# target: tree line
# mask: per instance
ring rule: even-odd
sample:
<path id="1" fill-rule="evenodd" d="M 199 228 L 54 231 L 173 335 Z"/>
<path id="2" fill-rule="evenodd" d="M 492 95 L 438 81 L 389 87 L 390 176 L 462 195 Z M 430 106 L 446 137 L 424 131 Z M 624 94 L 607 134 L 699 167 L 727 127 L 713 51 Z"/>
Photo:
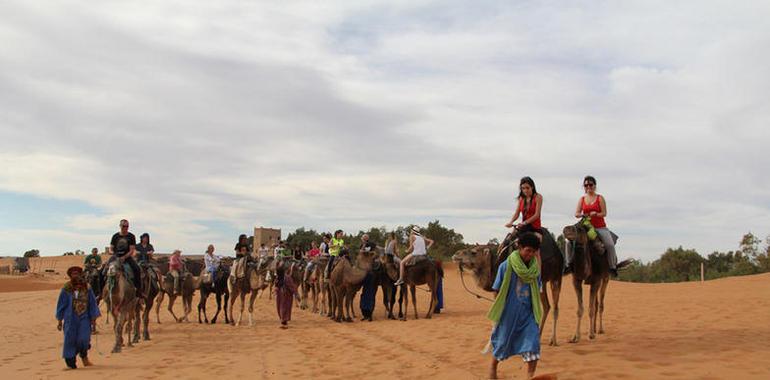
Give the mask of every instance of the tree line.
<path id="1" fill-rule="evenodd" d="M 704 264 L 704 279 L 709 280 L 725 277 L 747 275 L 770 272 L 770 235 L 765 239 L 764 246 L 762 240 L 750 232 L 743 236 L 739 243 L 737 250 L 725 252 L 716 251 L 705 257 L 701 256 L 695 249 L 673 248 L 668 248 L 659 259 L 646 263 L 636 261 L 629 267 L 620 272 L 619 279 L 625 281 L 650 283 L 696 281 L 701 279 L 701 264 Z"/>

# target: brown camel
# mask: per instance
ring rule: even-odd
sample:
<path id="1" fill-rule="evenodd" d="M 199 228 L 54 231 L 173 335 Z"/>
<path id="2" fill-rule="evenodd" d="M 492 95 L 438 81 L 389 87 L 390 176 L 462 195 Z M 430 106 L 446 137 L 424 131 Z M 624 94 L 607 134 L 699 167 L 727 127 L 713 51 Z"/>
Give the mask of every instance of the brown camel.
<path id="1" fill-rule="evenodd" d="M 331 311 L 333 315 L 333 319 L 337 322 L 343 321 L 352 322 L 351 314 L 355 317 L 352 307 L 353 300 L 356 293 L 361 287 L 365 278 L 367 273 L 371 270 L 374 256 L 377 252 L 373 252 L 360 251 L 357 255 L 354 267 L 348 259 L 341 257 L 337 259 L 335 265 L 329 278 L 329 283 L 331 299 Z"/>
<path id="2" fill-rule="evenodd" d="M 199 288 L 201 280 L 200 276 L 196 277 L 190 272 L 185 272 L 180 275 L 180 284 L 181 294 L 176 294 L 174 288 L 174 280 L 170 273 L 166 274 L 163 280 L 161 290 L 158 297 L 156 309 L 156 316 L 160 324 L 159 314 L 159 310 L 166 294 L 169 298 L 168 310 L 176 322 L 190 321 L 188 317 L 192 310 L 192 300 L 195 290 Z M 177 297 L 182 296 L 183 308 L 184 313 L 182 317 L 177 317 L 173 310 L 173 306 Z"/>
<path id="3" fill-rule="evenodd" d="M 579 342 L 581 337 L 581 320 L 584 312 L 583 303 L 583 283 L 590 285 L 589 308 L 589 339 L 595 339 L 597 331 L 597 314 L 599 323 L 598 334 L 604 334 L 603 322 L 604 300 L 609 282 L 609 265 L 608 260 L 604 253 L 604 247 L 598 238 L 592 241 L 588 237 L 588 228 L 582 220 L 576 224 L 564 227 L 563 233 L 568 243 L 572 246 L 573 266 L 572 282 L 575 289 L 578 303 L 576 332 L 570 342 L 575 343 Z M 625 260 L 617 264 L 618 269 L 628 266 L 633 260 Z"/>
<path id="4" fill-rule="evenodd" d="M 246 263 L 245 277 L 239 278 L 231 276 L 228 281 L 230 296 L 229 312 L 231 318 L 230 323 L 235 326 L 239 326 L 241 323 L 245 306 L 245 296 L 250 293 L 249 306 L 249 326 L 253 326 L 253 318 L 254 302 L 259 291 L 267 288 L 269 282 L 267 278 L 270 268 L 275 266 L 274 257 L 265 257 L 256 262 L 250 261 Z M 234 305 L 237 299 L 240 299 L 241 305 L 239 317 L 235 319 L 233 312 Z"/>
<path id="5" fill-rule="evenodd" d="M 517 234 L 513 233 L 508 235 L 500 246 L 490 245 L 478 245 L 456 252 L 452 258 L 454 262 L 458 263 L 461 274 L 466 268 L 471 270 L 478 286 L 486 291 L 493 292 L 492 287 L 500 264 L 504 262 L 515 248 Z M 564 263 L 564 256 L 550 233 L 544 229 L 543 241 L 541 245 L 540 254 L 542 260 L 541 267 L 541 273 L 542 287 L 540 291 L 543 310 L 542 326 L 544 326 L 551 309 L 547 288 L 550 283 L 553 300 L 553 331 L 548 345 L 557 346 L 556 329 L 559 313 L 559 303 Z M 540 335 L 544 331 L 541 327 Z"/>
<path id="6" fill-rule="evenodd" d="M 111 353 L 118 353 L 122 351 L 124 327 L 127 334 L 127 346 L 133 346 L 130 335 L 132 328 L 133 320 L 136 314 L 137 304 L 136 289 L 126 276 L 125 269 L 122 264 L 122 260 L 118 259 L 111 262 L 107 269 L 106 284 L 104 288 L 102 297 L 111 313 L 114 321 L 115 344 Z"/>
<path id="7" fill-rule="evenodd" d="M 382 287 L 383 297 L 383 301 L 387 319 L 397 319 L 393 313 L 393 309 L 396 302 L 396 294 L 398 289 L 395 285 L 396 280 L 398 279 L 399 273 L 400 259 L 391 254 L 386 254 L 382 253 L 377 259 L 380 265 L 375 264 L 374 272 L 377 280 L 377 284 Z M 402 304 L 401 301 L 398 302 L 399 308 L 398 317 L 403 318 Z"/>
<path id="8" fill-rule="evenodd" d="M 143 340 L 150 340 L 149 327 L 149 316 L 156 298 L 161 290 L 158 271 L 152 266 L 142 266 L 142 279 L 144 291 L 142 297 L 138 302 L 140 306 L 136 308 L 133 343 L 138 343 L 140 334 L 140 324 L 143 329 Z"/>
<path id="9" fill-rule="evenodd" d="M 400 287 L 400 291 L 403 297 L 400 303 L 399 308 L 403 303 L 405 310 L 400 320 L 406 321 L 408 312 L 409 294 L 406 292 L 407 286 L 411 294 L 414 312 L 414 318 L 419 319 L 418 315 L 416 301 L 416 286 L 427 284 L 431 295 L 431 300 L 428 311 L 425 318 L 430 320 L 434 311 L 434 307 L 437 302 L 437 288 L 439 277 L 443 275 L 442 271 L 432 258 L 426 255 L 422 256 L 413 256 L 410 263 L 406 264 L 404 272 L 404 283 Z"/>
<path id="10" fill-rule="evenodd" d="M 313 264 L 309 271 L 304 272 L 303 278 L 301 283 L 302 295 L 302 300 L 300 306 L 301 309 L 308 309 L 308 301 L 312 296 L 313 305 L 311 311 L 315 313 L 319 312 L 319 296 L 322 296 L 321 314 L 325 314 L 326 308 L 323 302 L 325 302 L 325 294 L 322 295 L 322 290 L 325 286 L 325 280 L 323 276 L 324 269 L 329 261 L 329 256 L 317 256 L 312 261 Z"/>

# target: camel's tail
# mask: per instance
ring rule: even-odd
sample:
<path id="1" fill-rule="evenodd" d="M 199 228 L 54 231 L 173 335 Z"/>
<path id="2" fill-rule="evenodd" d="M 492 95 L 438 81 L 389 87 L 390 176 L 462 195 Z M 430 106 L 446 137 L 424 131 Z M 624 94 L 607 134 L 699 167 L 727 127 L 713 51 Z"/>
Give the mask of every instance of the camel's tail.
<path id="1" fill-rule="evenodd" d="M 617 269 L 620 270 L 625 268 L 634 263 L 637 260 L 631 259 L 627 259 L 622 261 L 617 264 Z"/>

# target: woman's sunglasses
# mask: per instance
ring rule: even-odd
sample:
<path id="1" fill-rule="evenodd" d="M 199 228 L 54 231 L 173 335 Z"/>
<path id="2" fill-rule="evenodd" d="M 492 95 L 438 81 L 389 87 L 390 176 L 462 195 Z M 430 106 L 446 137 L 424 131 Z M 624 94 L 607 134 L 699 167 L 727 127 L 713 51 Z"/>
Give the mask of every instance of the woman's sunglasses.
<path id="1" fill-rule="evenodd" d="M 584 187 L 588 188 L 589 187 L 593 187 L 596 185 L 592 183 L 586 183 L 585 182 Z"/>

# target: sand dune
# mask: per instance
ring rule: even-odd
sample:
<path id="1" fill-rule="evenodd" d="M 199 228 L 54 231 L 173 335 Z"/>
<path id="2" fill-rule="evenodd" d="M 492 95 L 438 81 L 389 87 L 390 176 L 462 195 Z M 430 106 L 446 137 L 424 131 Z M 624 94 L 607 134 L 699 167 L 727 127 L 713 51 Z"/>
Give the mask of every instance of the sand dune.
<path id="1" fill-rule="evenodd" d="M 61 285 L 64 269 L 81 258 L 61 257 L 56 265 L 61 273 L 16 278 L 0 277 L 0 372 L 13 378 L 163 378 L 210 379 L 222 376 L 244 376 L 271 379 L 305 378 L 328 379 L 372 378 L 407 379 L 475 379 L 484 377 L 489 357 L 479 354 L 489 334 L 490 325 L 483 317 L 490 304 L 466 294 L 453 267 L 448 269 L 445 284 L 447 310 L 430 320 L 421 319 L 404 322 L 384 320 L 381 304 L 375 312 L 376 321 L 339 324 L 296 308 L 290 330 L 279 330 L 273 303 L 265 298 L 256 300 L 255 326 L 200 325 L 196 323 L 174 323 L 166 310 L 161 311 L 162 324 L 151 323 L 152 341 L 142 343 L 119 354 L 109 354 L 114 337 L 102 318 L 98 325 L 102 332 L 93 341 L 92 358 L 96 367 L 66 372 L 60 356 L 62 336 L 55 329 L 54 309 L 58 290 L 43 290 Z M 577 344 L 566 343 L 575 330 L 576 301 L 570 283 L 563 287 L 558 335 L 560 347 L 544 346 L 538 374 L 567 379 L 769 379 L 770 371 L 770 275 L 759 275 L 698 283 L 664 284 L 635 284 L 612 282 L 607 295 L 605 318 L 606 334 Z M 507 378 L 523 378 L 526 370 L 519 358 L 501 363 L 500 374 Z M 426 310 L 427 294 L 418 290 L 421 317 Z M 550 321 L 544 335 L 551 332 Z M 197 312 L 190 319 L 197 321 Z"/>

